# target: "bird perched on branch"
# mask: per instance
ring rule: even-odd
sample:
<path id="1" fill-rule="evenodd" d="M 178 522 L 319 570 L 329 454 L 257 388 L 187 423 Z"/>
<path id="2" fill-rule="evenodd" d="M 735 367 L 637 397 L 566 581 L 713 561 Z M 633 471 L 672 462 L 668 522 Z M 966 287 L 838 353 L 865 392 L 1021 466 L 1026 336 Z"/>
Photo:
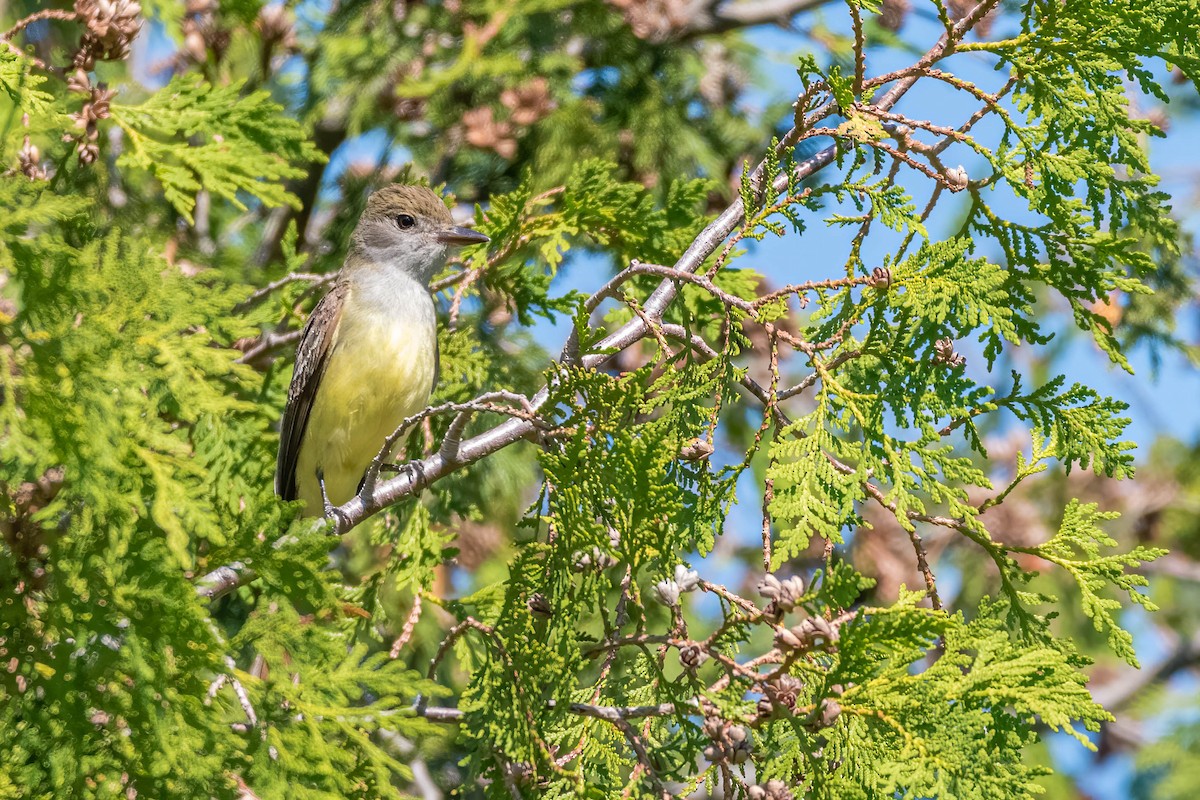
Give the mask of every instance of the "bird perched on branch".
<path id="1" fill-rule="evenodd" d="M 353 497 L 374 457 L 402 420 L 425 408 L 438 374 L 436 311 L 428 286 L 431 276 L 444 264 L 449 248 L 490 241 L 486 235 L 455 225 L 443 200 L 427 187 L 395 184 L 373 192 L 351 238 L 350 250 L 331 290 L 317 304 L 302 333 L 282 424 L 275 483 L 277 492 L 284 500 L 302 499 L 306 515 L 326 514 Z"/>

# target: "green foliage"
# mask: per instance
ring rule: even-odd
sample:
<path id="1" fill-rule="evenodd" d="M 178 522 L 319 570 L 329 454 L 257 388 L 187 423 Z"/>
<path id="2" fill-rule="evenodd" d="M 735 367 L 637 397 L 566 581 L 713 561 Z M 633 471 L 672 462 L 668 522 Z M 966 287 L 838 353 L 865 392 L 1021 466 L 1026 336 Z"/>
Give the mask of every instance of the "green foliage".
<path id="1" fill-rule="evenodd" d="M 772 447 L 772 466 L 767 475 L 774 480 L 775 499 L 771 509 L 778 524 L 788 526 L 781 532 L 773 558 L 775 568 L 806 550 L 813 536 L 839 543 L 843 541 L 842 529 L 856 520 L 855 505 L 865 497 L 863 482 L 866 476 L 853 469 L 843 469 L 843 458 L 848 454 L 843 439 L 835 435 L 836 431 L 846 432 L 849 423 L 844 413 L 840 419 L 831 419 L 830 397 L 823 394 L 818 400 L 818 407 L 809 417 L 780 432 L 779 442 Z"/>
<path id="2" fill-rule="evenodd" d="M 19 129 L 14 123 L 18 112 L 29 115 L 31 129 L 43 130 L 50 125 L 61 121 L 61 111 L 54 106 L 53 96 L 46 91 L 47 78 L 34 72 L 29 61 L 8 50 L 0 51 L 0 89 L 6 101 L 5 141 L 1 143 L 6 153 Z"/>
<path id="3" fill-rule="evenodd" d="M 305 137 L 300 125 L 279 113 L 283 110 L 263 90 L 244 94 L 241 85 L 214 86 L 193 77 L 177 78 L 141 105 L 112 104 L 112 116 L 129 138 L 129 148 L 118 161 L 122 165 L 150 171 L 161 183 L 164 196 L 187 221 L 191 223 L 196 192 L 202 188 L 228 200 L 234 207 L 245 210 L 245 204 L 238 194 L 243 192 L 270 206 L 288 204 L 299 207 L 300 200 L 282 186 L 282 180 L 306 175 L 302 165 L 318 160 L 319 152 Z"/>
<path id="4" fill-rule="evenodd" d="M 1109 646 L 1119 656 L 1137 667 L 1132 636 L 1117 624 L 1112 614 L 1123 607 L 1118 600 L 1101 597 L 1099 591 L 1110 584 L 1125 593 L 1130 600 L 1149 611 L 1156 611 L 1158 607 L 1137 589 L 1149 585 L 1144 575 L 1130 571 L 1165 554 L 1165 550 L 1140 546 L 1126 554 L 1102 554 L 1101 549 L 1115 547 L 1119 544 L 1094 523 L 1098 520 L 1114 519 L 1117 514 L 1099 512 L 1094 504 L 1082 504 L 1073 499 L 1066 509 L 1059 530 L 1051 540 L 1034 548 L 1018 550 L 1036 555 L 1066 571 L 1077 584 L 1085 614 L 1092 619 L 1097 631 L 1107 630 Z"/>

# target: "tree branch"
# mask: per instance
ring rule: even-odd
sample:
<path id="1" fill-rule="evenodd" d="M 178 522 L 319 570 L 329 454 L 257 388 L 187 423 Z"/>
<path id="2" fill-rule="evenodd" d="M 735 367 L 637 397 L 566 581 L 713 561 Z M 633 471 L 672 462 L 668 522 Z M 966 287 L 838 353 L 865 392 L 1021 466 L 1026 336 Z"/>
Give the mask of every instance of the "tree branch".
<path id="1" fill-rule="evenodd" d="M 340 535 L 387 507 L 415 493 L 421 488 L 536 433 L 536 425 L 523 419 L 510 419 L 489 430 L 461 442 L 453 458 L 448 460 L 441 452 L 411 463 L 412 468 L 357 495 L 338 509 L 333 532 Z M 603 368 L 618 353 L 652 333 L 645 319 L 659 321 L 680 290 L 680 280 L 672 277 L 663 279 L 642 305 L 644 316 L 636 316 L 603 339 L 596 347 L 597 352 L 578 358 L 572 350 L 577 337 L 574 330 L 564 345 L 560 361 L 591 369 Z M 888 112 L 922 76 L 920 70 L 928 68 L 951 51 L 950 43 L 962 37 L 983 13 L 979 10 L 993 5 L 999 0 L 987 0 L 956 25 L 953 34 L 945 34 L 916 64 L 917 71 L 894 73 L 866 82 L 863 86 L 870 88 L 893 83 L 871 107 Z M 695 273 L 723 242 L 743 224 L 745 213 L 741 199 L 737 198 L 699 234 L 671 268 L 674 272 Z M 836 159 L 837 144 L 827 147 L 794 167 L 791 173 L 777 176 L 770 188 L 774 195 L 784 192 L 791 180 L 801 181 L 809 179 Z M 544 387 L 530 399 L 529 407 L 536 412 L 549 398 L 549 387 Z M 766 167 L 765 158 L 750 175 L 751 185 L 761 185 Z M 201 578 L 201 582 L 222 582 L 209 574 Z M 241 360 L 248 361 L 256 354 L 246 353 Z M 785 141 L 794 136 L 794 129 L 785 136 Z M 612 282 L 600 292 L 612 290 Z M 265 344 L 255 350 L 266 350 Z"/>
<path id="2" fill-rule="evenodd" d="M 727 2 L 708 0 L 698 0 L 689 11 L 689 18 L 681 32 L 681 38 L 690 38 L 726 32 L 742 28 L 768 24 L 787 26 L 797 14 L 813 10 L 830 2 L 830 0 L 743 0 L 739 2 Z"/>

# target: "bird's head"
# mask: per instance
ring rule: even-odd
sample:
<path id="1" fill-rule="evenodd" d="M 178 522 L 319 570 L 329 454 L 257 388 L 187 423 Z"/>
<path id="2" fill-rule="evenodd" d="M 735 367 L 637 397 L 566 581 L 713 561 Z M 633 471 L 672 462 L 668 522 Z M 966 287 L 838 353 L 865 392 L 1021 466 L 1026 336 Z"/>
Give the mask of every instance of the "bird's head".
<path id="1" fill-rule="evenodd" d="M 443 200 L 431 189 L 419 185 L 393 184 L 375 191 L 368 199 L 366 208 L 353 234 L 352 249 L 358 257 L 370 263 L 399 268 L 424 283 L 443 265 L 449 248 L 487 242 L 490 237 L 455 224 Z"/>

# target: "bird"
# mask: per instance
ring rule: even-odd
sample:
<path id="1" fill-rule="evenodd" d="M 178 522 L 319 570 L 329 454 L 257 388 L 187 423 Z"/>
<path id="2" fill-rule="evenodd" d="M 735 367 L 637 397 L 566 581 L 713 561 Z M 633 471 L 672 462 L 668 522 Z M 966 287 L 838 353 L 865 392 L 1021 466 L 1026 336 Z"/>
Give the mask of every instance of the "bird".
<path id="1" fill-rule="evenodd" d="M 426 186 L 394 183 L 372 193 L 352 234 L 347 256 L 330 289 L 317 304 L 302 331 L 282 422 L 275 478 L 275 491 L 282 499 L 303 501 L 303 516 L 329 516 L 359 491 L 365 472 L 387 439 L 405 419 L 425 408 L 438 378 L 437 315 L 428 282 L 444 264 L 451 248 L 487 243 L 489 236 L 455 224 L 443 198 Z"/>

